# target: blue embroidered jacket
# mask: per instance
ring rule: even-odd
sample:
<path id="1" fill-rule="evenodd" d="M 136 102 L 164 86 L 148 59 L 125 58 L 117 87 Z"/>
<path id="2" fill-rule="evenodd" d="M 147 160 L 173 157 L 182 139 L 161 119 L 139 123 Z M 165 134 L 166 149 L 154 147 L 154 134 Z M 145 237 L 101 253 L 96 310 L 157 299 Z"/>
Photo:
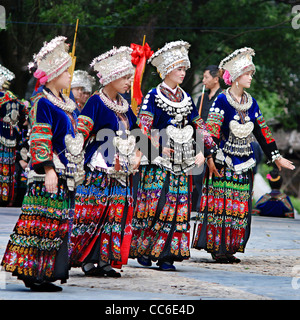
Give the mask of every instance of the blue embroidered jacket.
<path id="1" fill-rule="evenodd" d="M 93 156 L 97 150 L 101 152 L 103 159 L 108 167 L 113 166 L 115 153 L 115 149 L 113 145 L 113 139 L 116 135 L 116 132 L 123 129 L 119 127 L 122 123 L 118 118 L 115 112 L 105 105 L 96 91 L 88 100 L 78 118 L 78 128 L 80 132 L 82 132 L 87 142 L 85 150 L 85 164 L 89 164 Z M 137 128 L 136 117 L 130 107 L 125 114 L 129 125 L 129 130 Z"/>
<path id="2" fill-rule="evenodd" d="M 267 157 L 271 162 L 279 153 L 275 142 L 255 99 L 252 97 L 252 104 L 248 110 L 244 111 L 239 111 L 229 103 L 225 94 L 221 93 L 215 100 L 210 109 L 207 121 L 207 129 L 219 145 L 219 151 L 217 152 L 216 161 L 223 164 L 226 163 L 229 168 L 239 173 L 254 167 L 256 163 L 251 143 L 251 132 L 254 135 Z"/>
<path id="3" fill-rule="evenodd" d="M 33 106 L 30 112 L 30 120 L 32 128 L 30 139 L 30 148 L 33 168 L 37 173 L 42 174 L 44 173 L 44 166 L 50 166 L 54 167 L 53 157 L 53 153 L 56 153 L 60 161 L 66 166 L 68 163 L 65 153 L 66 150 L 65 137 L 68 133 L 75 137 L 75 131 L 77 119 L 75 112 L 73 112 L 72 117 L 69 117 L 66 112 L 48 100 L 43 92 L 32 97 Z"/>
<path id="4" fill-rule="evenodd" d="M 153 134 L 151 137 L 151 130 L 156 129 L 161 130 L 167 128 L 167 126 L 172 125 L 173 116 L 168 114 L 166 111 L 159 107 L 156 101 L 157 95 L 157 88 L 153 88 L 153 89 L 149 91 L 144 100 L 138 116 L 138 124 L 141 128 L 145 135 L 147 135 L 150 140 L 152 140 L 152 144 L 158 148 L 162 149 L 164 146 L 164 141 L 153 140 Z M 192 105 L 191 103 L 192 108 L 191 112 L 186 116 L 187 123 L 184 125 L 191 125 L 194 129 L 194 139 L 196 136 L 196 134 L 200 134 L 202 142 L 204 138 L 204 151 L 205 155 L 207 155 L 216 152 L 217 148 L 216 144 L 207 132 L 205 123 L 199 115 L 196 107 L 193 101 L 188 93 L 185 94 L 191 99 Z M 158 153 L 161 154 L 161 151 Z M 203 152 L 203 148 L 199 148 L 202 149 Z"/>

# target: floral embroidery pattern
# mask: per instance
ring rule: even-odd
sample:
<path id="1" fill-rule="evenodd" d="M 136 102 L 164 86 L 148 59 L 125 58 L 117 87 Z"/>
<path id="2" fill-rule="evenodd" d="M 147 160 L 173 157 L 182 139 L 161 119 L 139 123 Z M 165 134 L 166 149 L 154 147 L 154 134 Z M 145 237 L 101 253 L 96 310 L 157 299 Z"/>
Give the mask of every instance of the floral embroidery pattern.
<path id="1" fill-rule="evenodd" d="M 154 117 L 152 113 L 142 110 L 137 119 L 137 123 L 141 129 L 144 134 L 150 139 L 153 145 L 157 148 L 159 147 L 159 137 L 156 137 L 153 133 L 153 131 L 151 135 L 151 130 L 153 123 Z"/>
<path id="2" fill-rule="evenodd" d="M 204 142 L 205 147 L 209 150 L 210 150 L 210 153 L 214 153 L 217 149 L 217 145 L 216 144 L 212 138 L 214 135 L 211 134 L 211 127 L 205 123 L 204 123 L 203 119 L 199 116 L 193 119 L 193 123 L 195 124 L 196 130 L 200 132 L 203 136 Z"/>
<path id="3" fill-rule="evenodd" d="M 130 251 L 130 257 L 135 258 L 144 254 L 148 255 L 154 260 L 159 259 L 164 255 L 170 256 L 177 260 L 187 259 L 190 255 L 189 246 L 189 205 L 190 201 L 189 188 L 189 176 L 185 175 L 176 176 L 158 167 L 151 166 L 147 167 L 142 167 L 140 186 L 137 198 L 136 211 L 136 216 L 132 219 L 133 229 L 133 234 Z M 169 173 L 168 190 L 166 197 L 166 202 L 160 212 L 157 211 L 159 199 L 166 179 Z M 165 244 L 170 243 L 169 247 Z"/>
<path id="4" fill-rule="evenodd" d="M 85 139 L 89 136 L 89 134 L 93 128 L 94 124 L 93 120 L 90 118 L 86 116 L 80 115 L 78 118 L 78 130 L 83 134 Z"/>
<path id="5" fill-rule="evenodd" d="M 264 119 L 263 115 L 260 115 L 257 119 L 257 121 L 260 127 L 264 137 L 265 137 L 267 143 L 269 144 L 275 141 L 273 138 L 272 134 L 269 128 L 266 123 L 265 119 Z"/>
<path id="6" fill-rule="evenodd" d="M 197 247 L 201 231 L 205 221 L 205 217 L 207 217 L 206 235 L 207 236 L 205 249 L 209 252 L 219 252 L 222 240 L 225 237 L 225 246 L 226 252 L 232 253 L 237 252 L 244 252 L 245 231 L 248 224 L 250 191 L 250 186 L 248 174 L 236 174 L 228 168 L 223 168 L 220 173 L 222 178 L 215 177 L 213 181 L 206 179 L 203 188 L 200 208 L 200 212 L 198 216 L 199 225 L 197 231 L 193 247 Z"/>
<path id="7" fill-rule="evenodd" d="M 207 129 L 211 135 L 213 137 L 220 138 L 220 134 L 221 128 L 224 118 L 224 117 L 221 113 L 213 112 L 209 112 L 208 118 L 206 123 L 207 127 Z"/>
<path id="8" fill-rule="evenodd" d="M 30 140 L 30 150 L 32 158 L 32 164 L 34 165 L 45 161 L 52 160 L 53 156 L 52 151 L 52 135 L 51 126 L 48 124 L 44 124 L 38 123 L 33 126 L 31 135 Z"/>
<path id="9" fill-rule="evenodd" d="M 18 221 L 10 238 L 2 263 L 6 271 L 16 272 L 20 275 L 37 279 L 44 279 L 53 280 L 54 273 L 54 269 L 57 253 L 60 248 L 64 238 L 67 236 L 69 223 L 68 194 L 61 181 L 58 186 L 58 190 L 57 194 L 51 194 L 46 191 L 43 182 L 36 182 L 31 184 L 25 197 L 22 208 L 22 213 Z"/>
<path id="10" fill-rule="evenodd" d="M 100 246 L 100 259 L 105 262 L 112 261 L 116 263 L 126 264 L 128 257 L 129 245 L 131 238 L 131 222 L 133 210 L 132 205 L 133 201 L 130 191 L 128 187 L 124 187 L 116 180 L 110 177 L 104 172 L 95 171 L 88 173 L 84 183 L 77 188 L 76 195 L 76 202 L 71 241 L 72 252 L 71 255 L 71 265 L 74 267 L 80 266 L 82 262 L 90 252 L 95 242 L 99 240 Z M 124 234 L 122 234 L 122 224 L 125 223 Z M 128 203 L 126 212 L 126 202 Z"/>

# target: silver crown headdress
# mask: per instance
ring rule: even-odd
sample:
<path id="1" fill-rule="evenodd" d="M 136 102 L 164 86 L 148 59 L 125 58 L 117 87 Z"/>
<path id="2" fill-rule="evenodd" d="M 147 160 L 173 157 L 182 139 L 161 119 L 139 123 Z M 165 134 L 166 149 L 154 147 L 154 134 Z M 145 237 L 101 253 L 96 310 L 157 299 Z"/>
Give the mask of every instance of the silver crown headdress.
<path id="1" fill-rule="evenodd" d="M 147 62 L 155 66 L 163 79 L 164 79 L 166 75 L 175 69 L 181 67 L 186 67 L 187 69 L 191 67 L 191 64 L 188 55 L 188 51 L 190 47 L 189 43 L 181 40 L 172 42 L 166 43 L 164 47 L 155 52 Z"/>
<path id="2" fill-rule="evenodd" d="M 6 81 L 10 81 L 14 79 L 15 78 L 15 74 L 0 64 L 0 88 L 2 87 L 5 82 Z"/>
<path id="3" fill-rule="evenodd" d="M 69 46 L 65 42 L 67 38 L 63 36 L 59 36 L 52 39 L 49 43 L 45 42 L 39 53 L 33 56 L 34 61 L 37 65 L 38 69 L 34 74 L 35 77 L 39 79 L 41 84 L 45 84 L 45 83 L 50 81 L 57 77 L 70 67 L 72 63 L 72 59 L 68 52 Z M 35 64 L 32 62 L 27 66 L 30 68 Z"/>
<path id="4" fill-rule="evenodd" d="M 255 71 L 255 66 L 253 63 L 252 58 L 255 54 L 254 50 L 252 48 L 244 47 L 245 48 L 238 49 L 236 50 L 220 62 L 219 67 L 220 68 L 228 71 L 231 77 L 231 81 L 233 82 L 234 81 L 240 76 L 244 73 L 252 70 Z"/>
<path id="5" fill-rule="evenodd" d="M 134 68 L 131 61 L 131 54 L 133 50 L 130 47 L 123 46 L 119 48 L 115 47 L 111 50 L 95 58 L 90 65 L 94 70 L 98 72 L 97 75 L 100 79 L 100 83 L 105 86 L 109 83 L 122 77 L 130 74 L 134 74 Z"/>
<path id="6" fill-rule="evenodd" d="M 71 86 L 71 88 L 82 87 L 84 92 L 92 92 L 92 88 L 95 84 L 96 83 L 95 78 L 88 74 L 88 72 L 83 70 L 75 70 L 73 76 Z"/>

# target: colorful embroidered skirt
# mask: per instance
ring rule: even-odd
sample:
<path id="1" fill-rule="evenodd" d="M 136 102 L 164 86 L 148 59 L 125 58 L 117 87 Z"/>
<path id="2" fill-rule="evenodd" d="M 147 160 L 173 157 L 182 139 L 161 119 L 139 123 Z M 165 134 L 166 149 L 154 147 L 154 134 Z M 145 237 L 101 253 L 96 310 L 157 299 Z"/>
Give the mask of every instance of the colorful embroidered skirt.
<path id="1" fill-rule="evenodd" d="M 241 174 L 237 174 L 226 167 L 222 167 L 219 171 L 221 178 L 214 177 L 210 180 L 206 171 L 206 177 L 203 185 L 200 209 L 197 219 L 199 223 L 197 227 L 193 244 L 193 248 L 200 249 L 204 249 L 209 252 L 224 254 L 228 253 L 232 254 L 238 252 L 244 252 L 244 250 L 250 234 L 252 186 L 253 178 L 251 170 Z"/>
<path id="2" fill-rule="evenodd" d="M 70 228 L 71 212 L 70 207 L 72 202 L 64 179 L 59 179 L 57 195 L 46 192 L 44 184 L 42 181 L 30 183 L 21 208 L 22 212 L 16 224 L 6 249 L 2 262 L 5 270 L 12 273 L 20 279 L 32 280 L 35 282 L 63 280 L 64 283 L 68 277 L 68 231 Z"/>
<path id="3" fill-rule="evenodd" d="M 75 213 L 71 241 L 72 245 L 71 264 L 72 268 L 81 266 L 82 262 L 91 262 L 98 263 L 101 261 L 109 263 L 114 267 L 120 268 L 127 263 L 128 259 L 130 243 L 132 234 L 131 225 L 133 210 L 133 203 L 131 182 L 124 186 L 114 178 L 109 177 L 106 173 L 97 170 L 87 173 L 85 181 L 82 185 L 77 188 L 76 197 Z"/>
<path id="4" fill-rule="evenodd" d="M 153 261 L 159 260 L 162 261 L 181 261 L 190 257 L 189 242 L 189 226 L 191 203 L 191 177 L 185 174 L 179 175 L 174 175 L 168 171 L 154 165 L 150 165 L 141 167 L 140 180 L 137 196 L 137 201 L 133 221 L 133 233 L 130 251 L 130 258 L 136 258 L 143 255 L 149 256 Z"/>
<path id="5" fill-rule="evenodd" d="M 15 177 L 14 178 L 15 170 L 15 164 L 16 156 L 15 147 L 8 147 L 0 143 L 0 206 L 2 201 L 3 202 L 5 203 L 13 200 L 14 193 L 14 189 Z"/>

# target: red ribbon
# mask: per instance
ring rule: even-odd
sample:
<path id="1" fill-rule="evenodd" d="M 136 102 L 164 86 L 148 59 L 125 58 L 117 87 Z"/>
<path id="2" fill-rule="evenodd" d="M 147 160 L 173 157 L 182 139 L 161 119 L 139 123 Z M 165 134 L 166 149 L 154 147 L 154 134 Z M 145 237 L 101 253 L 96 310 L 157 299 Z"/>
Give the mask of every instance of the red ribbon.
<path id="1" fill-rule="evenodd" d="M 133 97 L 137 102 L 138 105 L 140 105 L 142 101 L 143 95 L 141 91 L 141 81 L 144 70 L 144 67 L 146 63 L 147 59 L 148 59 L 152 56 L 153 52 L 147 42 L 144 46 L 143 46 L 132 43 L 130 47 L 134 50 L 133 51 L 131 55 L 132 57 L 132 62 L 135 66 L 136 64 L 136 69 L 134 81 L 133 86 Z"/>

